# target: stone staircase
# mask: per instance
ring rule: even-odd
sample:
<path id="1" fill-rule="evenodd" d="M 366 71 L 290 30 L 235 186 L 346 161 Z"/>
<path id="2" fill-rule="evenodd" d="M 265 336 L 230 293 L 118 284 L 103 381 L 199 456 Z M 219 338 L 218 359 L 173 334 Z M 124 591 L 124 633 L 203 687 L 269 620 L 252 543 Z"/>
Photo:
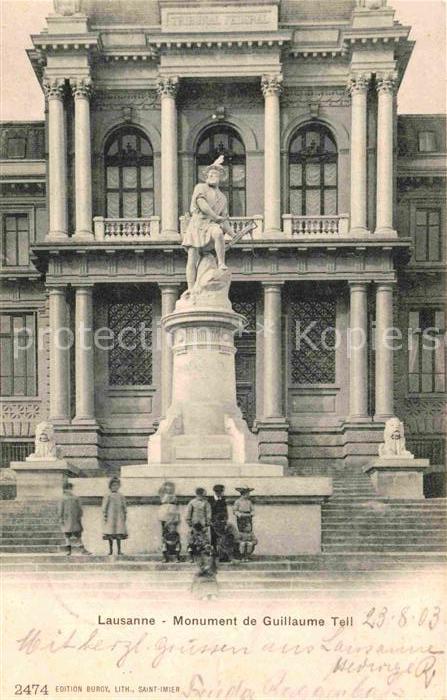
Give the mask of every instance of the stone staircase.
<path id="1" fill-rule="evenodd" d="M 368 477 L 356 469 L 350 472 L 344 472 L 342 476 L 335 475 L 333 480 L 334 496 L 322 507 L 322 550 L 326 553 L 366 553 L 447 552 L 447 516 L 446 499 L 386 499 L 376 495 Z"/>
<path id="2" fill-rule="evenodd" d="M 432 582 L 441 582 L 446 558 L 440 554 L 400 555 L 332 555 L 326 554 L 284 558 L 279 557 L 259 558 L 247 563 L 220 565 L 218 571 L 219 596 L 224 599 L 247 598 L 299 598 L 313 601 L 334 596 L 341 600 L 353 597 L 370 599 L 372 592 L 386 595 L 392 584 L 397 586 L 428 576 Z M 53 593 L 66 597 L 71 594 L 103 599 L 105 593 L 113 597 L 139 598 L 144 597 L 178 601 L 180 595 L 188 594 L 196 568 L 188 563 L 161 563 L 156 557 L 144 556 L 122 557 L 116 561 L 107 557 L 85 556 L 68 557 L 58 554 L 1 554 L 0 559 L 3 584 L 25 591 L 36 586 L 50 588 Z"/>
<path id="3" fill-rule="evenodd" d="M 447 533 L 446 499 L 404 500 L 387 500 L 375 494 L 367 477 L 353 469 L 352 473 L 334 474 L 334 495 L 322 508 L 322 554 L 281 557 L 257 557 L 251 562 L 219 566 L 218 578 L 222 597 L 247 597 L 256 589 L 256 596 L 313 598 L 334 592 L 341 597 L 369 595 L 372 587 L 385 592 L 390 583 L 409 576 L 441 576 L 445 568 L 447 548 Z M 144 555 L 112 559 L 100 556 L 64 556 L 64 539 L 59 528 L 57 503 L 53 501 L 30 503 L 3 501 L 0 505 L 0 563 L 3 580 L 20 587 L 39 584 L 76 591 L 81 590 L 94 597 L 107 589 L 119 595 L 123 592 L 143 595 L 171 598 L 190 588 L 194 567 L 187 563 L 163 564 L 157 556 Z"/>
<path id="4" fill-rule="evenodd" d="M 37 554 L 63 552 L 64 538 L 60 528 L 58 516 L 58 503 L 54 501 L 37 501 L 33 503 L 13 501 L 1 501 L 0 506 L 0 553 L 33 553 Z"/>

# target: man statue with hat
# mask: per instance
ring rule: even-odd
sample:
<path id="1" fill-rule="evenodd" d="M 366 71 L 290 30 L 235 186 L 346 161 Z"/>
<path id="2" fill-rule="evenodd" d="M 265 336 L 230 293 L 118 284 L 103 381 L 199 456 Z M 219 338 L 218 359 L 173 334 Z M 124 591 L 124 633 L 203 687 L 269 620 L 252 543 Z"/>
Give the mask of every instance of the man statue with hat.
<path id="1" fill-rule="evenodd" d="M 197 279 L 197 271 L 202 255 L 214 251 L 216 255 L 218 269 L 226 271 L 225 258 L 225 245 L 224 234 L 234 237 L 234 233 L 228 220 L 228 206 L 226 197 L 219 188 L 219 184 L 225 177 L 225 171 L 222 165 L 225 156 L 221 155 L 210 165 L 204 171 L 206 179 L 204 183 L 197 184 L 193 191 L 190 209 L 191 216 L 182 243 L 187 251 L 186 279 L 188 288 L 186 294 L 190 294 Z"/>

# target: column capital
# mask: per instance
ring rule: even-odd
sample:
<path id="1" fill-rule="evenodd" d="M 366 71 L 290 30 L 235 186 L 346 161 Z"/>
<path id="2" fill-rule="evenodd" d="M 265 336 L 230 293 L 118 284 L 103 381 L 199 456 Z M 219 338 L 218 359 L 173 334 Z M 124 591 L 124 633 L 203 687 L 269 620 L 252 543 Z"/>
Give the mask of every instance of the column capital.
<path id="1" fill-rule="evenodd" d="M 261 81 L 261 87 L 264 97 L 271 96 L 280 96 L 282 92 L 282 87 L 283 77 L 281 73 L 276 74 L 266 74 L 262 76 Z"/>
<path id="2" fill-rule="evenodd" d="M 72 93 L 75 98 L 84 98 L 89 99 L 92 93 L 92 82 L 91 78 L 87 77 L 88 78 L 76 78 L 70 79 L 70 85 Z"/>
<path id="3" fill-rule="evenodd" d="M 357 72 L 355 71 L 350 74 L 347 89 L 351 95 L 358 94 L 365 94 L 367 93 L 371 78 L 371 73 L 367 72 Z"/>
<path id="4" fill-rule="evenodd" d="M 45 288 L 48 295 L 65 295 L 67 290 L 67 285 L 63 284 L 58 285 L 56 284 L 46 284 Z"/>
<path id="5" fill-rule="evenodd" d="M 167 292 L 171 291 L 174 292 L 178 292 L 180 285 L 180 283 L 168 282 L 157 282 L 158 286 L 162 291 Z"/>
<path id="6" fill-rule="evenodd" d="M 351 291 L 359 291 L 366 292 L 367 288 L 370 283 L 370 282 L 349 281 L 348 280 L 348 284 L 349 286 Z"/>
<path id="7" fill-rule="evenodd" d="M 45 77 L 43 84 L 44 94 L 47 99 L 53 99 L 62 100 L 64 95 L 64 91 L 65 83 L 64 79 L 58 78 L 53 78 Z"/>
<path id="8" fill-rule="evenodd" d="M 83 283 L 78 285 L 74 285 L 75 293 L 78 294 L 87 294 L 91 295 L 93 292 L 94 283 Z"/>
<path id="9" fill-rule="evenodd" d="M 157 90 L 158 94 L 162 97 L 170 97 L 175 99 L 178 91 L 179 85 L 179 78 L 176 76 L 159 76 L 157 83 Z"/>
<path id="10" fill-rule="evenodd" d="M 268 291 L 277 293 L 281 293 L 282 287 L 284 286 L 284 282 L 279 282 L 263 281 L 262 284 L 263 287 L 266 292 Z"/>
<path id="11" fill-rule="evenodd" d="M 375 282 L 376 288 L 377 291 L 381 290 L 385 291 L 386 290 L 392 292 L 393 292 L 396 287 L 396 281 L 390 281 L 392 280 L 388 281 L 377 281 Z"/>
<path id="12" fill-rule="evenodd" d="M 397 80 L 397 71 L 384 71 L 376 73 L 376 89 L 379 94 L 394 94 L 395 89 Z"/>

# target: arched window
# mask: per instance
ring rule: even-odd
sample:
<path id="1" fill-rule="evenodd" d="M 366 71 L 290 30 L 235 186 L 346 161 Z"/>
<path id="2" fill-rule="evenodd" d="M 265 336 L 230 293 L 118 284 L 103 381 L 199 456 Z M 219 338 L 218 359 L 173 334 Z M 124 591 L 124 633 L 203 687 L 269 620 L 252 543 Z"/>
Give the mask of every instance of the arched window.
<path id="1" fill-rule="evenodd" d="M 303 126 L 292 138 L 289 151 L 289 212 L 298 216 L 336 215 L 337 211 L 337 149 L 335 141 L 329 129 L 323 125 L 316 123 Z"/>
<path id="2" fill-rule="evenodd" d="M 227 176 L 226 180 L 219 186 L 225 193 L 228 199 L 229 212 L 230 216 L 245 216 L 246 206 L 246 160 L 244 144 L 235 130 L 230 127 L 222 125 L 216 125 L 206 130 L 202 135 L 197 146 L 196 159 L 196 177 L 198 182 L 203 180 L 202 172 L 204 167 L 209 165 L 220 155 L 225 155 L 224 166 Z"/>
<path id="3" fill-rule="evenodd" d="M 154 215 L 154 187 L 153 154 L 151 145 L 146 137 L 136 128 L 126 127 L 114 133 L 107 142 L 105 150 L 105 156 L 106 216 L 110 218 L 144 218 Z"/>

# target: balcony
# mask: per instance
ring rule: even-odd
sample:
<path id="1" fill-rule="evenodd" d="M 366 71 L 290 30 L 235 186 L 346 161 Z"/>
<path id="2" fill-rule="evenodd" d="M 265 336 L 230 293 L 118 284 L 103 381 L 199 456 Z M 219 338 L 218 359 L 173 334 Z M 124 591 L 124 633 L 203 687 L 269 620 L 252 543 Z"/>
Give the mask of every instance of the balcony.
<path id="1" fill-rule="evenodd" d="M 131 243 L 141 241 L 156 241 L 167 240 L 167 236 L 162 234 L 159 216 L 154 216 L 146 218 L 114 218 L 94 217 L 94 232 L 95 240 L 113 243 L 121 241 Z M 349 237 L 349 216 L 345 214 L 332 216 L 296 216 L 288 213 L 282 216 L 283 226 L 282 234 L 277 234 L 274 238 L 281 238 L 285 241 L 290 240 L 314 239 L 327 240 Z M 230 217 L 229 221 L 235 234 L 239 233 L 248 223 L 255 222 L 255 227 L 241 240 L 254 241 L 261 241 L 265 239 L 264 232 L 263 217 L 258 215 L 239 217 Z M 188 216 L 180 216 L 180 232 L 182 239 L 188 223 Z M 169 241 L 176 237 L 169 236 Z"/>
<path id="2" fill-rule="evenodd" d="M 156 216 L 146 218 L 114 218 L 94 217 L 94 232 L 95 240 L 108 242 L 125 241 L 131 243 L 135 241 L 146 241 L 160 238 L 160 218 Z"/>
<path id="3" fill-rule="evenodd" d="M 342 237 L 347 237 L 349 233 L 349 216 L 346 214 L 331 216 L 299 216 L 287 214 L 282 216 L 283 222 L 283 230 L 285 238 L 305 238 L 309 239 L 320 238 L 328 239 Z"/>

